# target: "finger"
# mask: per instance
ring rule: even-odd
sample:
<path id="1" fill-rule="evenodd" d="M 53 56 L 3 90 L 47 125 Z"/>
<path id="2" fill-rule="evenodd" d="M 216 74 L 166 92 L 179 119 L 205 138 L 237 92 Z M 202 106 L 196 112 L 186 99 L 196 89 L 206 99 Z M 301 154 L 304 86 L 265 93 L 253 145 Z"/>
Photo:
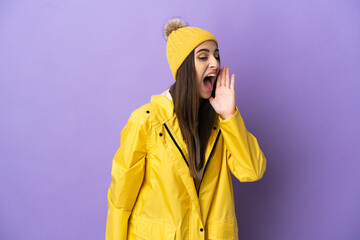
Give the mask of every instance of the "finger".
<path id="1" fill-rule="evenodd" d="M 221 82 L 222 74 L 224 68 L 220 69 L 220 71 L 218 77 L 216 81 L 216 86 L 217 88 L 221 86 Z"/>
<path id="2" fill-rule="evenodd" d="M 216 94 L 216 90 L 220 87 L 220 81 L 221 77 L 219 76 L 216 81 L 216 87 L 215 92 Z"/>
<path id="3" fill-rule="evenodd" d="M 235 80 L 235 74 L 232 74 L 231 81 L 231 82 L 230 88 L 233 90 L 234 90 Z"/>
<path id="4" fill-rule="evenodd" d="M 228 89 L 230 86 L 230 72 L 229 68 L 227 68 L 225 81 L 225 85 Z"/>
<path id="5" fill-rule="evenodd" d="M 222 70 L 222 74 L 220 86 L 225 86 L 226 71 L 227 67 L 225 65 Z"/>

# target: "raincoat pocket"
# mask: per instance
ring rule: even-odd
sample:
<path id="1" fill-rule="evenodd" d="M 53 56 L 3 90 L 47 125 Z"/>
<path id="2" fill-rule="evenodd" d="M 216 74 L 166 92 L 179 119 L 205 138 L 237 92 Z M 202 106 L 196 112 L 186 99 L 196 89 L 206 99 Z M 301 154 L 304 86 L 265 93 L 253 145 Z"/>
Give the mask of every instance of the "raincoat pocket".
<path id="1" fill-rule="evenodd" d="M 208 239 L 215 240 L 237 240 L 238 238 L 238 230 L 236 220 L 232 219 L 231 220 L 224 222 L 220 222 L 208 223 Z"/>
<path id="2" fill-rule="evenodd" d="M 163 224 L 155 223 L 149 220 L 146 220 L 137 218 L 135 219 L 131 219 L 129 223 L 129 226 L 128 239 L 146 239 L 153 240 L 151 239 L 166 240 L 171 240 L 175 239 L 175 228 L 173 228 L 168 225 Z"/>

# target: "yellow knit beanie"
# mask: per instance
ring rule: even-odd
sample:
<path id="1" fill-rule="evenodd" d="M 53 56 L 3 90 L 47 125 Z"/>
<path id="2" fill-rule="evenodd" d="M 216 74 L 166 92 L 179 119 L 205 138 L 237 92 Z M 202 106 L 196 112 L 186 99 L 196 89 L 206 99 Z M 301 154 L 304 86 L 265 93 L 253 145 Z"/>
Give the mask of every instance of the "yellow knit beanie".
<path id="1" fill-rule="evenodd" d="M 212 40 L 216 42 L 216 45 L 218 45 L 216 38 L 209 32 L 205 30 L 199 28 L 188 26 L 179 18 L 175 18 L 168 21 L 164 28 L 164 34 L 167 41 L 166 53 L 170 68 L 173 74 L 175 81 L 176 79 L 177 72 L 180 67 L 189 54 L 199 45 L 205 41 Z"/>

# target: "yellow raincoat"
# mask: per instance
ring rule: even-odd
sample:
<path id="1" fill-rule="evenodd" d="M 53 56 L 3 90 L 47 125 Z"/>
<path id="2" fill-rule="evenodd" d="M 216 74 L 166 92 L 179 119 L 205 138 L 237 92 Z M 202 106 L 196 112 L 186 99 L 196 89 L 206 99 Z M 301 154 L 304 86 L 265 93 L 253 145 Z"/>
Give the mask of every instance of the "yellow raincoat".
<path id="1" fill-rule="evenodd" d="M 223 120 L 219 117 L 214 125 L 205 154 L 205 160 L 202 179 L 197 192 L 193 179 L 190 175 L 187 160 L 187 149 L 181 133 L 171 100 L 161 94 L 152 97 L 151 102 L 134 111 L 121 134 L 121 145 L 114 157 L 112 169 L 112 180 L 108 193 L 108 211 L 106 233 L 106 240 L 145 239 L 157 240 L 166 239 L 238 239 L 238 231 L 235 213 L 231 177 L 231 173 L 242 182 L 246 182 L 259 180 L 263 176 L 266 166 L 266 160 L 254 136 L 246 130 L 243 120 L 237 109 L 235 115 L 229 119 Z"/>

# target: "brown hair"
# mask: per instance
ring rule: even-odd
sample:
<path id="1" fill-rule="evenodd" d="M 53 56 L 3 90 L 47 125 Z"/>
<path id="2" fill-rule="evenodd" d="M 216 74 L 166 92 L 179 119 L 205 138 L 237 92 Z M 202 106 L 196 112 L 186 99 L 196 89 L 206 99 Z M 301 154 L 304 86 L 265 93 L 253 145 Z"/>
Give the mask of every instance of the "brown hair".
<path id="1" fill-rule="evenodd" d="M 197 177 L 197 171 L 203 167 L 205 160 L 205 151 L 217 114 L 210 104 L 208 99 L 200 99 L 197 81 L 196 80 L 196 75 L 194 55 L 194 51 L 192 51 L 178 69 L 176 81 L 170 88 L 170 92 L 174 103 L 174 111 L 177 116 L 181 132 L 186 144 L 188 152 L 188 163 L 191 176 L 195 178 Z M 196 147 L 200 145 L 200 161 L 199 165 L 196 165 Z M 199 138 L 199 145 L 197 144 L 196 130 L 198 130 Z M 213 96 L 215 89 L 215 83 L 214 85 Z M 196 124 L 199 127 L 196 129 Z"/>

